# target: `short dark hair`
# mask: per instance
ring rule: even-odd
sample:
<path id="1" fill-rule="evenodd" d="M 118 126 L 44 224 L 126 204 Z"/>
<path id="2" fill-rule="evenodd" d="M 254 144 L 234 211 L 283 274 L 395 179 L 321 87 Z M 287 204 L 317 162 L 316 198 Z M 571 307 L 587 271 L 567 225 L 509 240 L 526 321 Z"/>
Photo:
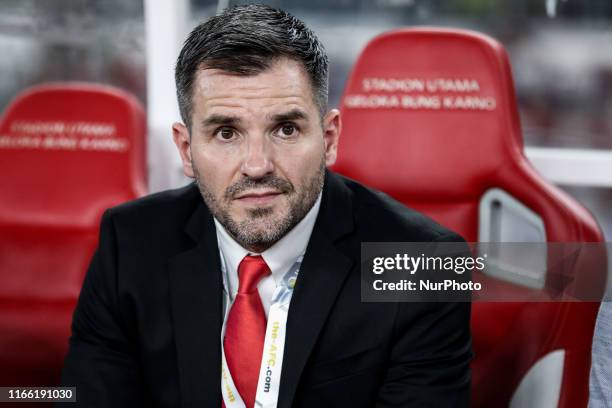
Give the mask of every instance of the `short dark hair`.
<path id="1" fill-rule="evenodd" d="M 176 65 L 175 77 L 179 107 L 183 121 L 191 128 L 192 96 L 194 78 L 199 69 L 217 69 L 238 75 L 250 76 L 259 74 L 269 68 L 274 61 L 283 57 L 295 60 L 302 64 L 310 80 L 315 101 L 322 115 L 327 110 L 328 90 L 328 59 L 323 46 L 314 33 L 301 21 L 285 11 L 262 5 L 247 5 L 232 7 L 198 25 L 188 36 L 179 55 Z"/>

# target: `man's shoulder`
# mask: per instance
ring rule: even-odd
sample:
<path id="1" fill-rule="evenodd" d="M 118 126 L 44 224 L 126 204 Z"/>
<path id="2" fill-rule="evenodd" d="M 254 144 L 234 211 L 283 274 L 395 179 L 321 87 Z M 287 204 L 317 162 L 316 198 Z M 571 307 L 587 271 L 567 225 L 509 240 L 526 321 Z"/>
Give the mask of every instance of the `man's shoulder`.
<path id="1" fill-rule="evenodd" d="M 202 201 L 197 186 L 191 184 L 183 187 L 151 194 L 119 205 L 108 209 L 106 217 L 112 218 L 115 225 L 121 227 L 128 227 L 131 231 L 145 233 L 155 231 L 181 229 L 193 214 L 196 208 Z"/>
<path id="2" fill-rule="evenodd" d="M 387 194 L 367 186 L 349 178 L 336 174 L 339 181 L 351 191 L 353 210 L 356 224 L 363 239 L 371 241 L 399 241 L 427 242 L 433 240 L 456 241 L 463 241 L 462 237 L 455 232 L 441 225 L 437 222 L 424 214 L 417 211 L 396 200 Z"/>
<path id="3" fill-rule="evenodd" d="M 194 206 L 198 204 L 198 199 L 201 199 L 196 185 L 192 183 L 191 184 L 178 188 L 154 193 L 123 203 L 109 209 L 113 214 L 136 216 L 143 213 L 164 211 L 170 209 L 175 211 L 188 210 L 193 210 Z"/>

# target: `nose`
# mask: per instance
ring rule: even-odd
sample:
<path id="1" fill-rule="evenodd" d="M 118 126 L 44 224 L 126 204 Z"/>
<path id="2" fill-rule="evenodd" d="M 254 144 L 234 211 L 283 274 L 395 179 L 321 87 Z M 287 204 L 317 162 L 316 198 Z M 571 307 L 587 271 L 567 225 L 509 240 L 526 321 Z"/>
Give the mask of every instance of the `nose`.
<path id="1" fill-rule="evenodd" d="M 264 135 L 256 135 L 247 138 L 246 149 L 246 155 L 241 166 L 241 172 L 246 176 L 257 179 L 257 178 L 261 178 L 273 172 L 274 168 L 271 156 L 272 152 Z"/>

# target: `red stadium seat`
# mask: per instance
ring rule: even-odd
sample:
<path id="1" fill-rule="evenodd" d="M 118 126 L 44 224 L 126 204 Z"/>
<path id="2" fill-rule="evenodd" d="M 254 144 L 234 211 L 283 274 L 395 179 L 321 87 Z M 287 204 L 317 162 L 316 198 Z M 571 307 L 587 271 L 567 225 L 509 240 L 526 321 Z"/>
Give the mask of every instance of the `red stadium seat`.
<path id="1" fill-rule="evenodd" d="M 460 233 L 470 242 L 479 241 L 479 205 L 484 194 L 493 188 L 500 189 L 541 218 L 546 242 L 603 242 L 603 236 L 595 220 L 582 206 L 538 175 L 525 157 L 512 77 L 506 52 L 498 42 L 486 36 L 469 31 L 428 28 L 398 30 L 381 35 L 370 42 L 360 56 L 348 81 L 342 101 L 343 133 L 336 170 L 387 193 L 409 206 L 427 214 L 442 224 Z M 591 342 L 598 303 L 559 302 L 474 302 L 472 322 L 475 356 L 473 363 L 472 405 L 476 407 L 495 406 L 526 406 L 516 392 L 531 370 L 543 372 L 549 361 L 556 359 L 559 378 L 558 391 L 531 384 L 531 392 L 549 394 L 548 401 L 557 401 L 559 407 L 579 407 L 587 405 Z"/>
<path id="2" fill-rule="evenodd" d="M 0 348 L 0 386 L 49 386 L 57 384 L 70 333 L 71 316 L 87 266 L 97 243 L 99 220 L 104 209 L 145 194 L 146 188 L 145 148 L 145 116 L 142 107 L 134 97 L 120 90 L 106 86 L 76 83 L 59 83 L 33 87 L 19 94 L 6 110 L 0 120 L 0 183 L 2 190 L 0 197 Z"/>

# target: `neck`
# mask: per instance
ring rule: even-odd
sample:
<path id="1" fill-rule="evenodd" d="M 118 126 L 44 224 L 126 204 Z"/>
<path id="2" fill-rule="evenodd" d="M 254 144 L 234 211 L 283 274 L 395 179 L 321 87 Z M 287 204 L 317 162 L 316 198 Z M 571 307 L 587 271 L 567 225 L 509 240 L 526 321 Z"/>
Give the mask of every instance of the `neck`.
<path id="1" fill-rule="evenodd" d="M 273 243 L 269 243 L 271 244 L 259 244 L 247 245 L 243 245 L 243 247 L 253 253 L 262 253 L 273 245 Z"/>

